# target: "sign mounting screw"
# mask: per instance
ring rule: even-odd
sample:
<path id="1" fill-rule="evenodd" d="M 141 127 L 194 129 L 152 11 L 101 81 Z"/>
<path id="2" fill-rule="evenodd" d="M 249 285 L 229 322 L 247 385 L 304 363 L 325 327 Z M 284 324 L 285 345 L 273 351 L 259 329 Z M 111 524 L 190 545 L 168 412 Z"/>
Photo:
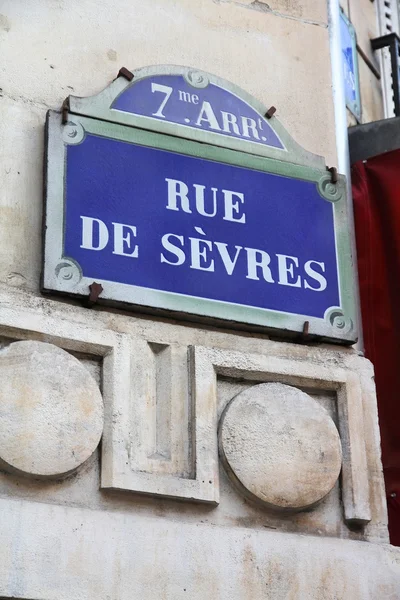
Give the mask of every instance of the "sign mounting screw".
<path id="1" fill-rule="evenodd" d="M 335 184 L 338 182 L 338 175 L 336 167 L 332 167 L 328 168 L 327 166 L 327 170 L 331 173 L 331 181 L 334 185 Z"/>
<path id="2" fill-rule="evenodd" d="M 276 111 L 277 110 L 276 107 L 272 106 L 271 106 L 265 114 L 265 117 L 270 120 Z"/>
<path id="3" fill-rule="evenodd" d="M 89 285 L 90 294 L 89 295 L 86 302 L 86 307 L 91 308 L 97 301 L 99 296 L 102 292 L 103 291 L 103 287 L 100 283 L 94 282 L 93 283 Z"/>
<path id="4" fill-rule="evenodd" d="M 131 71 L 124 67 L 121 67 L 119 71 L 117 77 L 121 77 L 121 76 L 125 78 L 129 81 L 132 81 L 134 77 L 134 75 Z"/>
<path id="5" fill-rule="evenodd" d="M 68 120 L 69 104 L 69 97 L 67 97 L 63 102 L 61 111 L 62 113 L 62 124 L 64 125 L 66 124 Z"/>

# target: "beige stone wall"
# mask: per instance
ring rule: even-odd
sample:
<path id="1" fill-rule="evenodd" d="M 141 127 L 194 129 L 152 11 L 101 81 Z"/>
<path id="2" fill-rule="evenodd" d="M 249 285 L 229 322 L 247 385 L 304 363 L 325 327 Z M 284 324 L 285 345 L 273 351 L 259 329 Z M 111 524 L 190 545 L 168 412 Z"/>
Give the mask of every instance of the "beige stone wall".
<path id="1" fill-rule="evenodd" d="M 386 513 L 372 366 L 353 350 L 275 342 L 260 336 L 206 329 L 105 310 L 91 310 L 10 290 L 0 285 L 0 338 L 3 348 L 0 354 L 0 377 L 9 377 L 19 368 L 18 386 L 5 385 L 0 391 L 0 407 L 8 406 L 6 424 L 0 422 L 0 454 L 9 463 L 0 470 L 1 537 L 0 554 L 0 597 L 30 600 L 111 599 L 132 600 L 132 590 L 145 600 L 193 598 L 199 600 L 211 595 L 223 600 L 349 600 L 390 600 L 400 593 L 400 554 L 388 545 Z M 278 512 L 245 494 L 224 464 L 214 459 L 218 419 L 235 395 L 260 388 L 259 383 L 274 381 L 302 389 L 318 410 L 311 409 L 311 421 L 323 411 L 326 420 L 340 431 L 343 456 L 342 475 L 326 497 L 315 507 L 297 512 Z M 43 355 L 30 358 L 29 370 L 36 360 L 41 372 L 30 385 L 19 357 L 37 350 L 12 344 L 14 339 L 45 342 L 43 351 L 53 356 L 53 367 L 44 392 L 57 383 L 55 372 L 61 365 L 59 395 L 73 380 L 77 395 L 88 382 L 66 377 L 67 361 L 49 345 L 58 346 L 78 357 L 102 388 L 105 412 L 102 446 L 79 467 L 79 461 L 93 450 L 93 437 L 79 432 L 81 451 L 65 462 L 71 442 L 71 422 L 87 413 L 93 394 L 81 408 L 74 400 L 72 421 L 58 411 L 36 410 L 41 378 L 45 379 Z M 297 419 L 289 428 L 289 442 L 275 467 L 276 490 L 292 490 L 302 498 L 319 492 L 318 465 L 323 480 L 326 462 L 314 463 L 315 483 L 296 483 L 290 460 L 303 436 L 297 437 Z M 150 448 L 154 429 L 170 442 L 171 461 L 157 460 Z M 318 454 L 334 449 L 314 421 L 308 445 Z M 42 428 L 50 427 L 51 433 L 42 443 L 36 432 L 29 429 L 29 414 L 46 413 Z M 240 445 L 240 435 L 230 440 L 256 464 L 260 459 L 261 446 Z M 160 398 L 169 401 L 171 418 L 158 424 L 154 412 L 154 388 L 156 409 Z M 166 361 L 154 369 L 147 358 L 155 343 L 167 351 Z M 60 448 L 51 464 L 51 478 L 43 477 L 43 453 Z M 270 489 L 261 462 L 250 480 L 262 489 Z M 192 444 L 196 445 L 196 471 L 181 466 Z M 78 465 L 69 476 L 56 478 L 73 462 Z M 278 449 L 283 440 L 267 428 L 263 437 L 273 435 Z M 18 444 L 6 434 L 11 426 L 19 437 Z M 297 472 L 302 473 L 302 453 L 297 454 Z M 195 346 L 193 370 L 188 370 L 188 361 Z M 194 386 L 194 395 L 188 394 L 190 377 Z M 209 487 L 212 491 L 206 502 L 201 500 Z M 41 480 L 31 474 L 41 472 Z"/>
<path id="2" fill-rule="evenodd" d="M 328 164 L 336 164 L 326 5 L 323 1 L 289 2 L 281 0 L 266 4 L 262 2 L 213 0 L 125 0 L 121 2 L 81 0 L 53 2 L 43 0 L 34 3 L 5 0 L 1 3 L 0 40 L 2 67 L 0 109 L 0 161 L 2 165 L 0 238 L 4 241 L 0 249 L 0 281 L 16 287 L 37 290 L 41 265 L 42 160 L 45 113 L 47 109 L 59 109 L 66 95 L 89 96 L 103 89 L 116 75 L 121 65 L 131 69 L 154 64 L 179 64 L 193 66 L 216 74 L 237 84 L 266 104 L 278 107 L 276 114 L 297 141 L 308 150 L 325 156 Z"/>

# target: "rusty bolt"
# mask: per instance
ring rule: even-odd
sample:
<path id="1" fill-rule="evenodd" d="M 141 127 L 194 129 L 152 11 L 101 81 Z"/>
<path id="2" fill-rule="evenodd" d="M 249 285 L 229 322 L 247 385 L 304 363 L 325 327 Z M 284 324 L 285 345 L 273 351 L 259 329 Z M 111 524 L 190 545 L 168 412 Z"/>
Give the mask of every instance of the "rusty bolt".
<path id="1" fill-rule="evenodd" d="M 103 287 L 100 283 L 94 282 L 89 286 L 90 293 L 87 300 L 87 307 L 92 307 L 97 301 L 99 296 L 102 292 L 103 291 Z"/>
<path id="2" fill-rule="evenodd" d="M 267 119 L 271 119 L 271 118 L 274 114 L 276 111 L 276 107 L 272 106 L 271 106 L 265 114 L 265 116 Z"/>
<path id="3" fill-rule="evenodd" d="M 61 111 L 62 113 L 62 124 L 64 125 L 68 122 L 69 102 L 69 98 L 67 97 L 63 102 Z"/>
<path id="4" fill-rule="evenodd" d="M 338 182 L 338 177 L 337 170 L 335 167 L 331 167 L 326 169 L 331 173 L 331 181 L 334 185 L 335 184 Z"/>
<path id="5" fill-rule="evenodd" d="M 133 73 L 126 68 L 125 67 L 121 67 L 119 71 L 117 77 L 123 76 L 121 77 L 123 77 L 129 81 L 132 81 L 134 77 Z"/>
<path id="6" fill-rule="evenodd" d="M 303 325 L 303 328 L 297 339 L 298 343 L 307 343 L 309 340 L 309 328 L 310 324 L 309 321 L 305 321 Z"/>

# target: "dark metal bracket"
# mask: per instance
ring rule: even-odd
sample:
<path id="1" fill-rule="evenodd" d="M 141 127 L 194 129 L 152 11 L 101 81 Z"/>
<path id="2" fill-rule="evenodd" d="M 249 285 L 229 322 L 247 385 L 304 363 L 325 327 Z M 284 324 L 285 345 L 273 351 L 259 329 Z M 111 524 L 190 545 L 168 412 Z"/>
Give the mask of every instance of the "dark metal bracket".
<path id="1" fill-rule="evenodd" d="M 310 323 L 309 321 L 305 321 L 303 325 L 303 328 L 299 335 L 295 341 L 298 343 L 302 344 L 306 344 L 310 342 L 310 331 L 309 333 L 310 327 Z"/>
<path id="2" fill-rule="evenodd" d="M 89 308 L 93 307 L 97 302 L 99 296 L 102 292 L 103 291 L 103 287 L 100 283 L 94 282 L 89 286 L 90 293 L 88 297 L 85 302 L 86 307 Z"/>
<path id="3" fill-rule="evenodd" d="M 395 33 L 391 33 L 371 40 L 371 46 L 374 51 L 387 47 L 389 48 L 391 59 L 391 66 L 392 84 L 395 116 L 400 116 L 400 78 L 399 73 L 400 63 L 399 59 L 400 37 Z"/>

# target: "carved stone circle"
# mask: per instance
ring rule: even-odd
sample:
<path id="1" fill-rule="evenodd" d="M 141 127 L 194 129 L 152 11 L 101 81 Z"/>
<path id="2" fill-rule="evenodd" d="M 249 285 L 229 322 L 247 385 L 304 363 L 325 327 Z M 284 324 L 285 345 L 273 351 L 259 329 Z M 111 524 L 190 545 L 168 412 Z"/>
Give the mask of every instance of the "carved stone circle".
<path id="1" fill-rule="evenodd" d="M 101 438 L 103 427 L 103 400 L 98 386 L 86 368 L 74 357 L 65 351 L 51 344 L 33 341 L 14 342 L 0 352 L 0 459 L 5 466 L 22 474 L 35 477 L 59 477 L 71 473 L 93 454 Z"/>
<path id="2" fill-rule="evenodd" d="M 327 411 L 315 400 L 299 389 L 279 383 L 264 383 L 252 387 L 235 396 L 225 409 L 220 421 L 219 434 L 220 453 L 228 475 L 244 494 L 275 510 L 298 511 L 312 507 L 322 500 L 334 487 L 341 469 L 342 455 L 340 438 L 336 426 Z"/>

